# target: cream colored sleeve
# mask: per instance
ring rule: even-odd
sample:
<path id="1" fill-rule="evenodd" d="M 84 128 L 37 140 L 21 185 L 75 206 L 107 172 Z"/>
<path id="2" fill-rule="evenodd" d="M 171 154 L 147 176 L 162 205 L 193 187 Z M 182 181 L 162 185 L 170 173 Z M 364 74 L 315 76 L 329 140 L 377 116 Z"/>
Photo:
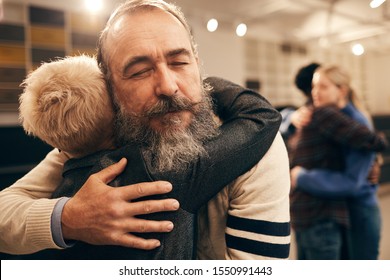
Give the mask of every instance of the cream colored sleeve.
<path id="1" fill-rule="evenodd" d="M 290 178 L 287 151 L 280 133 L 278 133 L 272 145 L 260 162 L 248 172 L 239 177 L 225 188 L 204 207 L 199 212 L 198 228 L 199 232 L 198 243 L 198 259 L 232 259 L 236 260 L 285 259 L 289 258 L 290 240 L 290 225 L 289 202 Z"/>
<path id="2" fill-rule="evenodd" d="M 287 153 L 282 137 L 278 133 L 272 145 L 267 153 L 259 163 L 250 171 L 237 179 L 234 184 L 230 186 L 228 191 L 230 200 L 226 225 L 225 234 L 227 249 L 225 253 L 225 259 L 286 259 L 289 257 L 290 239 L 290 226 L 289 203 L 290 181 L 289 165 Z"/>
<path id="3" fill-rule="evenodd" d="M 56 149 L 53 149 L 38 165 L 22 178 L 9 187 L 0 192 L 0 251 L 5 253 L 14 254 L 28 254 L 49 248 L 60 248 L 53 242 L 51 231 L 51 217 L 53 209 L 59 199 L 49 199 L 53 190 L 61 183 L 63 164 L 68 158 Z"/>

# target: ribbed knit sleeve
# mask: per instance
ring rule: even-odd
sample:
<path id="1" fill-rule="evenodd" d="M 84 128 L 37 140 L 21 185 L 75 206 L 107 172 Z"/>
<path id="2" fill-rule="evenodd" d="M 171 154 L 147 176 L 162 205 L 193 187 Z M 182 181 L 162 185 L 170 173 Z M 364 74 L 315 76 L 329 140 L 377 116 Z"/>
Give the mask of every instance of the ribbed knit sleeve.
<path id="1" fill-rule="evenodd" d="M 60 182 L 63 164 L 67 159 L 64 155 L 53 149 L 46 158 L 27 174 L 22 178 L 9 187 L 0 192 L 0 251 L 5 253 L 14 254 L 27 254 L 49 248 L 59 248 L 52 239 L 51 230 L 51 215 L 54 207 L 58 200 L 49 199 L 50 195 Z"/>
<path id="2" fill-rule="evenodd" d="M 35 248 L 39 250 L 42 248 L 57 248 L 57 246 L 53 243 L 51 229 L 51 215 L 55 204 L 57 203 L 58 199 L 53 200 L 47 199 L 42 199 L 34 202 L 31 206 L 27 214 L 26 226 L 26 230 L 27 244 L 31 244 Z"/>

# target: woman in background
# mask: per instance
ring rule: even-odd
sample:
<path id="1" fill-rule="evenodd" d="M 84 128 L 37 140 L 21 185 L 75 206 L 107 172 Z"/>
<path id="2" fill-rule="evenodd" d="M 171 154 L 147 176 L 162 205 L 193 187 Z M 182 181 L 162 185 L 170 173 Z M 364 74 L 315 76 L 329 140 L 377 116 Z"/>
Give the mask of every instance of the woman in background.
<path id="1" fill-rule="evenodd" d="M 372 144 L 370 149 L 360 149 L 343 142 L 339 148 L 339 152 L 329 154 L 340 154 L 339 161 L 336 157 L 332 159 L 333 164 L 339 162 L 335 168 L 329 168 L 325 165 L 308 169 L 298 163 L 291 167 L 291 180 L 293 192 L 299 191 L 304 192 L 318 198 L 340 200 L 341 209 L 348 209 L 349 228 L 347 232 L 349 241 L 349 259 L 377 259 L 379 252 L 379 248 L 381 221 L 376 191 L 379 186 L 368 181 L 368 175 L 375 159 L 375 154 Z M 314 108 L 318 109 L 329 108 L 337 108 L 346 116 L 371 129 L 372 125 L 368 114 L 361 105 L 350 85 L 350 77 L 344 70 L 337 66 L 324 66 L 317 69 L 314 75 L 312 95 Z M 296 239 L 307 240 L 314 237 L 319 233 L 323 233 L 327 227 L 316 230 L 299 232 Z M 332 124 L 328 123 L 328 127 L 332 129 Z M 336 224 L 327 224 L 328 228 Z M 320 128 L 322 123 L 315 125 Z M 347 208 L 342 206 L 344 202 Z M 351 141 L 355 137 L 350 137 Z"/>

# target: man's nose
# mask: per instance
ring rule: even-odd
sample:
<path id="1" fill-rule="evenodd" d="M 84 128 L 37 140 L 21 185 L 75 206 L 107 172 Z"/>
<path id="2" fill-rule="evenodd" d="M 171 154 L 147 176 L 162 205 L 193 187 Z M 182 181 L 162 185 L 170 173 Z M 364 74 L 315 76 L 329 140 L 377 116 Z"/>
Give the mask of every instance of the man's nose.
<path id="1" fill-rule="evenodd" d="M 155 91 L 156 95 L 163 95 L 170 96 L 175 95 L 178 91 L 178 87 L 177 83 L 176 76 L 168 67 L 164 66 L 159 68 L 156 73 L 156 84 Z"/>

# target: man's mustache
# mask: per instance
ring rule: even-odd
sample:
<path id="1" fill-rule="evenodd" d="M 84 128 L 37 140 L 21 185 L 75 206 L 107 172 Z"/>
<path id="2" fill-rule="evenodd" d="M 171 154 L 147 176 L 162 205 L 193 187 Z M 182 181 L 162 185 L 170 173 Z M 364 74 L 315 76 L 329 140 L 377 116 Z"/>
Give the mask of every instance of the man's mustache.
<path id="1" fill-rule="evenodd" d="M 170 112 L 182 111 L 187 110 L 185 111 L 195 112 L 195 106 L 200 103 L 198 102 L 192 102 L 188 99 L 183 97 L 173 96 L 162 96 L 159 101 L 149 109 L 145 111 L 144 116 L 149 118 L 153 118 L 164 115 Z"/>

